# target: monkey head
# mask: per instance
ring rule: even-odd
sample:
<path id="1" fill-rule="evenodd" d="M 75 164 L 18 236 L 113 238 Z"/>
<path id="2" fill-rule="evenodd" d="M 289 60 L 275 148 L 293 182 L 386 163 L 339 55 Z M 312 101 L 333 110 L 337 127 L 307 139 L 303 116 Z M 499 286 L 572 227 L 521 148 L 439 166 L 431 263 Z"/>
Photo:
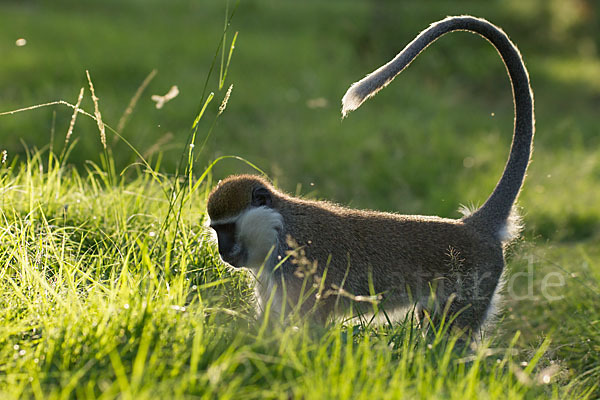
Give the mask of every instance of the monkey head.
<path id="1" fill-rule="evenodd" d="M 273 250 L 278 244 L 280 234 L 283 228 L 283 218 L 276 208 L 278 193 L 274 187 L 266 180 L 258 176 L 250 175 L 230 176 L 218 184 L 209 195 L 207 209 L 210 220 L 210 227 L 216 232 L 218 243 L 218 250 L 222 260 L 235 267 L 244 267 L 254 270 L 259 270 L 263 264 L 268 261 L 269 254 L 274 254 Z"/>

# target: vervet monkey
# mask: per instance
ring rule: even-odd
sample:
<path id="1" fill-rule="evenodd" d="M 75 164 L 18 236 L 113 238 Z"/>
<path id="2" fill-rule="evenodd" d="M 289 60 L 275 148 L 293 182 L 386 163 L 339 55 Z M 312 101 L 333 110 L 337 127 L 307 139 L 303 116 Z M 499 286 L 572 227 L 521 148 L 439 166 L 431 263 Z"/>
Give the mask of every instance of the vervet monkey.
<path id="1" fill-rule="evenodd" d="M 498 51 L 507 68 L 512 85 L 515 108 L 514 136 L 509 158 L 501 178 L 491 195 L 480 208 L 458 220 L 429 216 L 419 216 L 350 209 L 327 202 L 302 199 L 283 193 L 262 177 L 250 175 L 232 176 L 220 182 L 210 194 L 207 207 L 212 227 L 216 232 L 219 252 L 223 260 L 235 267 L 246 267 L 256 275 L 256 292 L 261 308 L 271 304 L 273 310 L 286 313 L 295 306 L 302 314 L 310 313 L 321 322 L 350 308 L 366 310 L 364 300 L 376 299 L 386 312 L 413 306 L 434 314 L 446 309 L 454 320 L 452 325 L 475 334 L 489 316 L 493 301 L 502 284 L 505 245 L 520 232 L 511 212 L 521 187 L 530 158 L 534 129 L 533 98 L 527 71 L 518 50 L 503 31 L 485 20 L 467 16 L 445 18 L 422 32 L 391 61 L 352 85 L 342 99 L 342 115 L 354 110 L 388 84 L 428 45 L 444 34 L 458 30 L 474 32 L 486 38 Z M 306 275 L 314 276 L 307 286 Z"/>

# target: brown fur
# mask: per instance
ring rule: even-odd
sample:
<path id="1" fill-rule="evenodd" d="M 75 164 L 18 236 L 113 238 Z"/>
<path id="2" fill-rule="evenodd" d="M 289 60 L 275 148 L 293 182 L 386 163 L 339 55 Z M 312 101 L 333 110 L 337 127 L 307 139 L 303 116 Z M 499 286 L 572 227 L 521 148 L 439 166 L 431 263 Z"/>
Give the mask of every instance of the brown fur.
<path id="1" fill-rule="evenodd" d="M 291 257 L 275 270 L 274 263 L 267 265 L 263 276 L 259 277 L 258 292 L 264 305 L 273 293 L 263 288 L 272 288 L 274 282 L 281 297 L 286 290 L 289 309 L 297 304 L 303 288 L 306 294 L 321 277 L 326 276 L 318 302 L 315 289 L 302 303 L 303 313 L 313 309 L 318 320 L 323 320 L 331 315 L 346 312 L 352 301 L 348 296 L 340 297 L 340 288 L 352 296 L 366 296 L 381 295 L 380 305 L 389 312 L 418 302 L 425 308 L 433 289 L 437 300 L 436 309 L 443 309 L 452 294 L 451 313 L 463 310 L 458 317 L 460 327 L 475 329 L 483 322 L 490 301 L 503 268 L 503 247 L 500 241 L 479 232 L 475 227 L 460 220 L 349 209 L 327 202 L 306 200 L 290 196 L 276 189 L 265 179 L 251 175 L 229 177 L 213 190 L 209 198 L 209 216 L 214 220 L 228 214 L 217 215 L 210 211 L 221 210 L 216 203 L 225 199 L 235 204 L 250 198 L 252 189 L 261 186 L 267 188 L 272 195 L 274 210 L 283 216 L 284 228 L 279 234 L 274 254 L 282 259 L 296 250 L 296 245 L 302 248 L 307 261 L 316 261 L 315 279 L 306 288 L 305 277 L 296 273 L 298 262 Z M 353 307 L 363 311 L 369 311 L 370 305 L 354 302 Z M 224 198 L 223 193 L 235 193 L 239 198 Z"/>
<path id="2" fill-rule="evenodd" d="M 459 30 L 467 30 L 485 37 L 498 51 L 507 68 L 512 85 L 515 105 L 515 126 L 510 155 L 501 179 L 483 206 L 459 220 L 348 209 L 327 202 L 311 201 L 293 197 L 277 190 L 265 179 L 250 175 L 234 176 L 225 180 L 210 194 L 208 212 L 219 237 L 220 251 L 239 267 L 248 267 L 257 275 L 257 298 L 263 307 L 272 299 L 279 313 L 289 306 L 299 306 L 302 314 L 310 312 L 319 320 L 347 311 L 350 306 L 359 311 L 368 311 L 374 298 L 379 299 L 379 306 L 391 311 L 415 305 L 419 311 L 439 313 L 446 308 L 455 319 L 454 326 L 476 333 L 490 313 L 490 306 L 503 282 L 504 245 L 519 232 L 511 212 L 522 185 L 530 158 L 534 131 L 533 97 L 527 72 L 519 51 L 501 29 L 484 20 L 468 16 L 446 18 L 433 24 L 422 32 L 391 61 L 351 86 L 342 100 L 342 112 L 344 116 L 387 85 L 430 44 L 447 33 Z M 263 270 L 258 264 L 265 259 Z"/>
<path id="3" fill-rule="evenodd" d="M 241 182 L 231 183 L 224 185 L 222 181 L 212 190 L 210 195 L 211 201 L 208 202 L 207 209 L 209 215 L 214 219 L 225 219 L 237 215 L 249 205 L 251 200 L 252 188 Z"/>

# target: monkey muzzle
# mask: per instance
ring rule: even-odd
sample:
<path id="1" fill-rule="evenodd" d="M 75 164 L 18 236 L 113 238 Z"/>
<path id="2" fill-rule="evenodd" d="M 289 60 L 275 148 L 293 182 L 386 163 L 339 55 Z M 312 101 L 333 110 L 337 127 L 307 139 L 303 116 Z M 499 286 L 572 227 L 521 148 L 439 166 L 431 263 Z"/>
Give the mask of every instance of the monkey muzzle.
<path id="1" fill-rule="evenodd" d="M 242 267 L 246 264 L 247 257 L 247 253 L 245 249 L 240 245 L 236 243 L 229 252 L 225 252 L 220 249 L 219 252 L 220 255 L 223 260 L 232 266 L 237 268 Z M 221 248 L 220 244 L 218 248 Z"/>
<path id="2" fill-rule="evenodd" d="M 228 223 L 224 224 L 219 224 L 211 225 L 211 228 L 214 229 L 217 234 L 218 248 L 219 253 L 222 259 L 229 264 L 235 267 L 241 267 L 245 264 L 247 257 L 247 251 L 236 239 L 236 227 L 235 223 Z"/>

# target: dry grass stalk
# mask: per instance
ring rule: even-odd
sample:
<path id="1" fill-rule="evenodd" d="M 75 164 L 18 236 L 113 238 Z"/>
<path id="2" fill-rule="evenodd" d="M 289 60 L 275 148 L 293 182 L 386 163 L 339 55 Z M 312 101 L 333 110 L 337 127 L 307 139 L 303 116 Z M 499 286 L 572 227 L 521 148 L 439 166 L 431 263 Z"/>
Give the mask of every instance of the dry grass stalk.
<path id="1" fill-rule="evenodd" d="M 121 133 L 126 124 L 129 117 L 133 111 L 137 103 L 141 97 L 146 88 L 152 80 L 157 74 L 157 70 L 153 69 L 138 88 L 136 92 L 130 101 L 127 108 L 121 117 L 118 123 L 117 128 L 117 132 Z"/>
<path id="2" fill-rule="evenodd" d="M 167 133 L 157 140 L 156 143 L 151 146 L 143 155 L 144 158 L 147 158 L 159 151 L 160 151 L 163 146 L 171 141 L 174 137 L 173 133 L 169 132 L 167 132 Z"/>
<path id="3" fill-rule="evenodd" d="M 99 110 L 98 101 L 99 99 L 96 97 L 94 87 L 88 70 L 86 70 L 86 74 L 89 84 L 93 102 L 95 107 L 94 113 L 96 120 L 100 133 L 100 139 L 104 149 L 107 148 L 106 144 L 106 140 L 105 127 Z"/>
<path id="4" fill-rule="evenodd" d="M 82 87 L 79 94 L 78 99 L 73 112 L 68 130 L 65 139 L 65 148 L 68 144 L 73 131 L 77 116 L 80 110 L 80 108 L 79 107 L 82 101 L 84 93 L 84 88 Z"/>

